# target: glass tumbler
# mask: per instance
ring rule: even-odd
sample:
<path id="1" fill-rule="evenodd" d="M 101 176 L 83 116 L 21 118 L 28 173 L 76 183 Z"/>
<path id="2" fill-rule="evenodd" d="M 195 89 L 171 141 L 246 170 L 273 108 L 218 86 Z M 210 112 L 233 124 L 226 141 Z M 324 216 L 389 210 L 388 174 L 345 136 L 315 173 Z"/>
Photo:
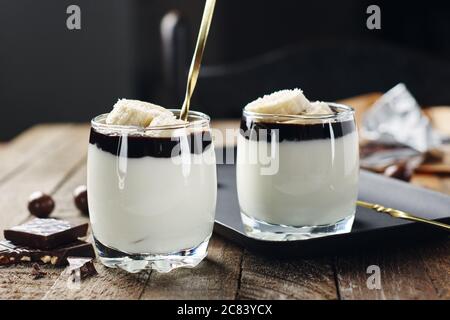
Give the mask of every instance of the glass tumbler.
<path id="1" fill-rule="evenodd" d="M 108 267 L 118 267 L 130 272 L 137 272 L 146 269 L 154 269 L 160 272 L 166 272 L 179 267 L 194 267 L 206 256 L 208 243 L 214 224 L 217 189 L 216 162 L 209 124 L 211 119 L 203 113 L 190 111 L 188 124 L 145 128 L 130 126 L 109 125 L 105 123 L 106 114 L 98 116 L 92 120 L 88 154 L 88 200 L 91 224 L 96 248 L 100 261 Z M 181 110 L 171 110 L 177 117 Z"/>
<path id="2" fill-rule="evenodd" d="M 359 157 L 358 134 L 356 128 L 353 109 L 344 105 L 328 103 L 335 114 L 325 115 L 275 115 L 254 113 L 244 109 L 238 138 L 237 161 L 237 187 L 242 220 L 248 235 L 255 238 L 271 240 L 294 240 L 350 232 L 354 219 L 358 191 Z"/>

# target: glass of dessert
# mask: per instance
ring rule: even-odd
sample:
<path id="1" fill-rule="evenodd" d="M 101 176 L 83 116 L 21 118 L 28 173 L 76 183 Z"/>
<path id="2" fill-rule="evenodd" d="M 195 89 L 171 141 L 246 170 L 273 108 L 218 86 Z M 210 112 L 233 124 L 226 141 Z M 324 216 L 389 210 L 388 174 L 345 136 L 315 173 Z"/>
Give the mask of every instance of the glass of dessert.
<path id="1" fill-rule="evenodd" d="M 121 99 L 117 102 L 110 113 L 98 116 L 92 120 L 88 156 L 88 198 L 90 217 L 97 253 L 102 263 L 109 267 L 118 267 L 130 272 L 137 272 L 146 269 L 154 269 L 160 272 L 166 272 L 179 267 L 194 267 L 206 256 L 208 243 L 213 228 L 215 213 L 217 186 L 215 153 L 210 131 L 208 115 L 190 110 L 188 121 L 178 120 L 179 110 L 171 110 L 142 101 Z"/>
<path id="2" fill-rule="evenodd" d="M 279 91 L 251 102 L 244 108 L 238 140 L 237 159 L 237 187 L 242 220 L 248 235 L 255 238 L 270 240 L 296 240 L 350 232 L 354 220 L 358 190 L 359 164 L 359 153 L 358 138 L 353 109 L 345 105 L 321 102 L 310 102 L 299 89 Z"/>

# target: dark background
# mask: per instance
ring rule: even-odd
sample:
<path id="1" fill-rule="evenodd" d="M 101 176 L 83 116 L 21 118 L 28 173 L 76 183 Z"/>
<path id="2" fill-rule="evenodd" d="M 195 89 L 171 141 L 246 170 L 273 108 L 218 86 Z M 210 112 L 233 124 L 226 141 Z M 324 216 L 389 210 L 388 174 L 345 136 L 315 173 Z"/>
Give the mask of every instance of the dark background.
<path id="1" fill-rule="evenodd" d="M 385 91 L 399 82 L 404 82 L 423 105 L 450 104 L 450 1 L 431 0 L 418 2 L 385 0 L 376 2 L 361 0 L 329 1 L 280 0 L 274 1 L 250 0 L 218 0 L 204 59 L 204 65 L 194 99 L 195 109 L 207 112 L 214 117 L 237 117 L 245 103 L 265 93 L 284 88 L 301 87 L 311 99 L 332 100 L 373 91 Z M 109 111 L 118 97 L 137 98 L 168 106 L 181 105 L 187 68 L 190 60 L 204 4 L 204 0 L 39 0 L 0 0 L 0 103 L 3 119 L 0 131 L 0 140 L 7 140 L 34 123 L 65 121 L 87 122 L 97 114 Z M 169 30 L 170 39 L 162 49 L 160 28 L 161 20 L 168 12 L 176 8 L 178 21 L 174 29 Z M 66 7 L 74 3 L 81 7 L 81 31 L 71 31 L 66 28 Z M 374 3 L 381 7 L 382 30 L 366 29 L 366 7 Z"/>

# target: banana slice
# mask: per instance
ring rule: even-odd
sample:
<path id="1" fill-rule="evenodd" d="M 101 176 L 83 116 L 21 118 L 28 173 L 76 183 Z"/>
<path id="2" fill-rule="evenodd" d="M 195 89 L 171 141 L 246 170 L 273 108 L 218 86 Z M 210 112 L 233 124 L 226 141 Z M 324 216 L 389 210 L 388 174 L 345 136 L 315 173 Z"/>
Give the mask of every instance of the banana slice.
<path id="1" fill-rule="evenodd" d="M 146 102 L 137 100 L 119 99 L 109 114 L 106 119 L 106 124 L 119 125 L 128 125 L 146 127 L 150 124 L 153 119 L 162 114 L 172 113 L 163 107 Z"/>
<path id="2" fill-rule="evenodd" d="M 321 101 L 318 101 L 310 103 L 310 108 L 307 109 L 305 113 L 307 114 L 318 115 L 322 115 L 333 114 L 333 111 L 332 111 L 327 103 Z"/>
<path id="3" fill-rule="evenodd" d="M 253 112 L 269 114 L 294 115 L 302 113 L 311 108 L 311 105 L 309 101 L 303 94 L 302 90 L 298 89 L 291 90 L 283 90 L 275 92 L 271 94 L 258 99 L 248 104 L 245 108 L 247 110 Z"/>
<path id="4" fill-rule="evenodd" d="M 149 127 L 165 126 L 170 125 L 176 125 L 185 124 L 186 122 L 180 119 L 176 118 L 174 114 L 172 113 L 163 113 L 154 118 L 153 119 L 150 124 Z"/>
<path id="5" fill-rule="evenodd" d="M 169 137 L 182 136 L 188 133 L 187 129 L 183 127 L 172 129 L 165 129 L 162 127 L 160 131 L 157 127 L 174 125 L 186 124 L 186 122 L 180 119 L 176 118 L 173 113 L 165 113 L 159 115 L 152 120 L 148 128 L 155 129 L 159 130 L 147 130 L 146 134 L 153 137 Z"/>

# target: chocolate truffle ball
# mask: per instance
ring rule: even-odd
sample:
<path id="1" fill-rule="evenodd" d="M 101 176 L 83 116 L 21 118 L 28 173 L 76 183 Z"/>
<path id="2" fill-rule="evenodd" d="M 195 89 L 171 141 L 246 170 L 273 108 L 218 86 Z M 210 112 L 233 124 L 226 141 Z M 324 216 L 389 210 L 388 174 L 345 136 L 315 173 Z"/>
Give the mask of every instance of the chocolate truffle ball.
<path id="1" fill-rule="evenodd" d="M 28 205 L 28 209 L 31 214 L 39 218 L 47 218 L 55 208 L 55 203 L 52 197 L 42 192 L 38 191 L 31 194 L 29 198 Z"/>
<path id="2" fill-rule="evenodd" d="M 87 192 L 87 187 L 83 185 L 80 185 L 75 189 L 73 193 L 75 206 L 83 213 L 87 215 L 89 215 L 88 203 Z"/>

